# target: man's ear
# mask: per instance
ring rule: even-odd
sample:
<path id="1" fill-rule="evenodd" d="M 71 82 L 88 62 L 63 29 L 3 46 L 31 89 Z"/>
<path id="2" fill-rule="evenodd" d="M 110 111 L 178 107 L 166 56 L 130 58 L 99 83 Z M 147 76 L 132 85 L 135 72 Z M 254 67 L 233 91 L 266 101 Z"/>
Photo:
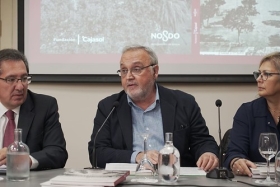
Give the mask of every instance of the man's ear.
<path id="1" fill-rule="evenodd" d="M 155 79 L 157 79 L 159 70 L 159 66 L 157 65 L 156 64 L 153 68 L 154 74 Z"/>

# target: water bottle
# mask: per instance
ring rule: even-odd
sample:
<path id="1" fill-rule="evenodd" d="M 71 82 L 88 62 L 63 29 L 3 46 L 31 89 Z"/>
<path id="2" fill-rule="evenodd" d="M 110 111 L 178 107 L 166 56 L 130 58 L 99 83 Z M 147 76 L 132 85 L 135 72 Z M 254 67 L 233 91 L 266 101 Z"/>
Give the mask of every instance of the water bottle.
<path id="1" fill-rule="evenodd" d="M 6 163 L 7 167 L 6 176 L 9 181 L 21 181 L 28 180 L 29 178 L 30 170 L 30 166 L 29 149 L 27 145 L 22 142 L 22 129 L 15 129 L 14 132 L 14 142 L 10 145 L 8 146 L 7 155 L 7 161 Z"/>
<path id="2" fill-rule="evenodd" d="M 275 157 L 275 181 L 279 187 L 280 185 L 280 152 L 279 150 Z"/>
<path id="3" fill-rule="evenodd" d="M 171 183 L 175 182 L 178 180 L 180 173 L 180 154 L 178 150 L 173 144 L 173 134 L 171 133 L 166 133 L 165 136 L 165 144 L 163 148 L 159 152 L 158 171 L 160 181 L 161 180 L 164 182 Z"/>

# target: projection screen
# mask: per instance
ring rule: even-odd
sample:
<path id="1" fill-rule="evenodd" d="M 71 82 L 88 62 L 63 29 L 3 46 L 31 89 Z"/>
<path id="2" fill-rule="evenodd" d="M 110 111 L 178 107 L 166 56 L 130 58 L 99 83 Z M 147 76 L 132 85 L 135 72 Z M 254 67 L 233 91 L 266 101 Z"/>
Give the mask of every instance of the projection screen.
<path id="1" fill-rule="evenodd" d="M 172 81 L 176 82 L 185 77 L 192 79 L 199 76 L 203 83 L 205 77 L 212 77 L 214 81 L 224 77 L 239 77 L 242 83 L 244 76 L 253 81 L 252 71 L 258 70 L 259 60 L 266 54 L 276 51 L 280 51 L 280 0 L 274 0 L 159 0 L 54 0 L 27 0 L 23 2 L 18 0 L 19 18 L 19 49 L 25 52 L 30 64 L 30 74 L 39 75 L 46 75 L 46 77 L 58 77 L 69 76 L 73 78 L 81 76 L 98 76 L 106 80 L 106 76 L 116 79 L 122 48 L 128 45 L 138 44 L 148 46 L 155 50 L 159 59 L 160 77 L 177 77 Z M 24 13 L 24 19 L 20 17 Z"/>

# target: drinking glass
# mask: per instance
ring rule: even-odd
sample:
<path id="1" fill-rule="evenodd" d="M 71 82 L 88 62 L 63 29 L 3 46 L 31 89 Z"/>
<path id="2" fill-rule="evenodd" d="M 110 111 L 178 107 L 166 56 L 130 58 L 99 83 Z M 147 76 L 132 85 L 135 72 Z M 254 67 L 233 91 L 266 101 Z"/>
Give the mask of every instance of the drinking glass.
<path id="1" fill-rule="evenodd" d="M 267 176 L 265 180 L 256 180 L 256 184 L 257 183 L 265 185 L 272 185 L 276 184 L 275 181 L 271 180 L 270 175 L 270 159 L 274 157 L 277 152 L 278 148 L 278 142 L 277 137 L 275 133 L 261 133 L 259 137 L 259 151 L 262 156 L 266 159 L 267 163 Z"/>
<path id="2" fill-rule="evenodd" d="M 155 167 L 152 163 L 147 157 L 147 140 L 149 136 L 149 134 L 145 133 L 141 135 L 143 137 L 144 145 L 144 155 L 142 159 L 139 163 L 136 168 L 136 170 L 135 174 L 136 178 L 131 180 L 131 181 L 136 182 L 142 182 L 153 183 L 158 181 L 155 177 L 156 172 Z M 147 172 L 147 170 L 149 170 L 152 172 Z"/>

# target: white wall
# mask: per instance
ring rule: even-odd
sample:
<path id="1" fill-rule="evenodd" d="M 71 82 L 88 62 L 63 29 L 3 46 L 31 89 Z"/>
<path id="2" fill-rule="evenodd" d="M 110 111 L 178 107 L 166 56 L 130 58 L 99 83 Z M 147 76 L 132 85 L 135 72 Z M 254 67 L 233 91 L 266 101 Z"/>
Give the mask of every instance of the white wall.
<path id="1" fill-rule="evenodd" d="M 87 149 L 87 144 L 90 139 L 93 126 L 93 119 L 95 115 L 98 101 L 107 96 L 120 91 L 122 89 L 120 84 L 99 84 L 95 83 L 91 84 L 68 84 L 32 83 L 29 87 L 32 91 L 50 95 L 57 98 L 59 106 L 60 119 L 67 143 L 67 149 L 69 153 L 69 158 L 66 167 L 69 168 L 81 168 L 90 166 Z M 218 143 L 218 119 L 217 108 L 215 104 L 216 99 L 221 99 L 223 103 L 221 109 L 221 115 L 222 135 L 232 124 L 232 119 L 238 107 L 244 102 L 250 101 L 257 97 L 256 92 L 257 89 L 255 84 L 192 84 L 188 83 L 182 84 L 177 84 L 164 84 L 163 85 L 173 89 L 179 89 L 195 96 L 197 101 L 201 108 L 204 117 L 210 130 L 210 132 L 215 138 Z M 11 47 L 16 48 L 17 39 L 16 36 L 17 31 L 16 24 L 16 0 L 0 0 L 0 14 L 2 22 L 2 34 L 0 37 L 0 49 Z"/>
<path id="2" fill-rule="evenodd" d="M 1 49 L 6 48 L 16 47 L 17 45 L 17 30 L 16 28 L 17 24 L 16 20 L 17 16 L 17 0 L 0 0 L 0 15 L 1 23 L 0 47 Z"/>

